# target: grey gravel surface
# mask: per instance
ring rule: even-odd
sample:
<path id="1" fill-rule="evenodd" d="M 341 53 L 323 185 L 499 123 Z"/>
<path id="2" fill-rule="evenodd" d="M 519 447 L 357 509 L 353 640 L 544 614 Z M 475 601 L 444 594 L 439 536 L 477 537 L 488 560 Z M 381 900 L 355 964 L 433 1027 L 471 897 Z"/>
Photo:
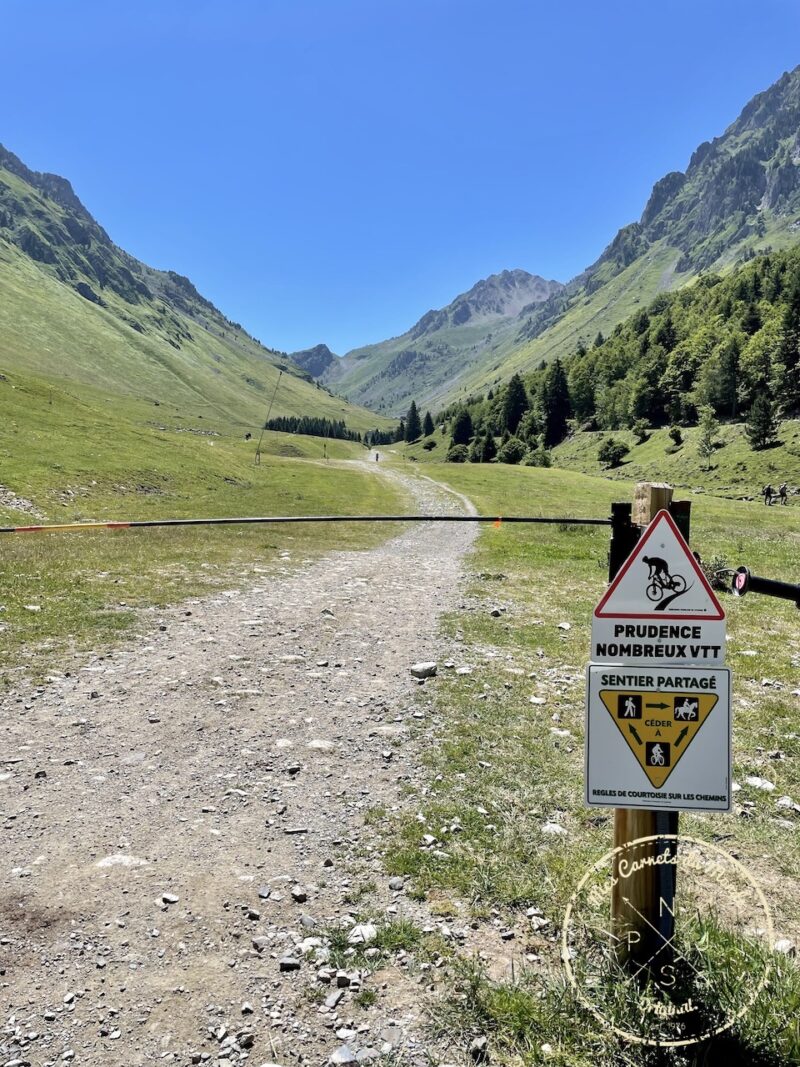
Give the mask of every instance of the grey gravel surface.
<path id="1" fill-rule="evenodd" d="M 399 806 L 417 757 L 408 735 L 425 717 L 425 682 L 412 677 L 412 664 L 436 661 L 442 653 L 436 620 L 457 604 L 463 556 L 476 532 L 472 524 L 418 525 L 369 552 L 335 552 L 313 563 L 284 555 L 279 572 L 249 586 L 156 612 L 144 640 L 83 658 L 39 688 L 21 687 L 3 697 L 0 758 L 0 822 L 3 842 L 0 910 L 0 1064 L 238 1064 L 311 1064 L 376 1061 L 398 1052 L 406 1063 L 428 1063 L 420 979 L 402 958 L 354 973 L 326 967 L 326 931 L 331 924 L 358 925 L 347 895 L 369 880 L 376 886 L 366 903 L 391 919 L 421 913 L 381 865 L 377 838 L 363 816 L 373 805 Z M 400 479 L 415 510 L 459 513 L 467 504 L 428 481 L 382 469 L 376 476 Z M 363 1007 L 354 998 L 363 989 L 375 989 L 377 1000 Z"/>

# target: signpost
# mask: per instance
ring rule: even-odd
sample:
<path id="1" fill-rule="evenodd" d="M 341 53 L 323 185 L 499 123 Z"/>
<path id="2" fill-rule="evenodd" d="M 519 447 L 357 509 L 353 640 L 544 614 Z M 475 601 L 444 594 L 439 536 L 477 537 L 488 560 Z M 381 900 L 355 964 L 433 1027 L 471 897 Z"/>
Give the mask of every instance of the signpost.
<path id="1" fill-rule="evenodd" d="M 690 505 L 672 504 L 672 487 L 642 483 L 636 487 L 632 525 L 626 518 L 623 505 L 616 505 L 610 560 L 610 585 L 593 612 L 591 660 L 587 673 L 586 748 L 586 804 L 615 808 L 614 843 L 617 848 L 642 839 L 653 839 L 643 848 L 647 858 L 623 894 L 616 869 L 612 896 L 612 928 L 621 958 L 643 966 L 666 947 L 672 939 L 679 810 L 731 810 L 730 672 L 722 667 L 725 657 L 725 614 L 687 543 Z"/>

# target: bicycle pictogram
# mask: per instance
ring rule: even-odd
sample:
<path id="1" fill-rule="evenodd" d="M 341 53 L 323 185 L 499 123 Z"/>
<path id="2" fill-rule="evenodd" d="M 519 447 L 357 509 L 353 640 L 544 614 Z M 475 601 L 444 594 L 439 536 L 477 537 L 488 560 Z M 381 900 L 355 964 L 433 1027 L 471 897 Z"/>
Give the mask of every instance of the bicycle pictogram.
<path id="1" fill-rule="evenodd" d="M 653 602 L 659 602 L 666 596 L 671 594 L 678 595 L 684 592 L 687 586 L 686 579 L 680 574 L 670 574 L 669 567 L 666 561 L 660 557 L 642 556 L 642 562 L 648 565 L 649 570 L 646 594 L 649 600 Z"/>

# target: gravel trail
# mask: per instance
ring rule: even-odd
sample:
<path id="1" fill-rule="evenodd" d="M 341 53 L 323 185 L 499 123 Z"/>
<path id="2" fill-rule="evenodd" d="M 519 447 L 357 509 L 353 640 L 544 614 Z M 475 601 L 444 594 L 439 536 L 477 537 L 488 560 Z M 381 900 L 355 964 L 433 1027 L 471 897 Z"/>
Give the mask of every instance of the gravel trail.
<path id="1" fill-rule="evenodd" d="M 281 570 L 250 589 L 231 590 L 154 614 L 153 630 L 137 643 L 85 659 L 38 689 L 13 692 L 3 700 L 0 791 L 4 878 L 0 890 L 0 1064 L 134 1065 L 160 1063 L 323 1064 L 345 1045 L 361 1063 L 397 1054 L 403 1063 L 425 1063 L 420 977 L 400 959 L 375 965 L 378 973 L 326 973 L 325 945 L 308 942 L 366 905 L 391 919 L 421 916 L 420 908 L 388 884 L 365 811 L 402 804 L 402 788 L 416 767 L 414 745 L 405 742 L 413 717 L 425 716 L 424 684 L 410 677 L 410 664 L 442 656 L 437 618 L 457 605 L 463 556 L 475 536 L 474 524 L 419 524 L 366 552 L 334 552 L 312 563 L 283 558 Z M 462 513 L 469 503 L 427 480 L 382 468 L 374 475 L 399 480 L 421 512 Z M 369 879 L 376 884 L 363 901 L 352 903 L 354 890 Z M 374 990 L 376 1002 L 358 1001 L 359 990 Z"/>

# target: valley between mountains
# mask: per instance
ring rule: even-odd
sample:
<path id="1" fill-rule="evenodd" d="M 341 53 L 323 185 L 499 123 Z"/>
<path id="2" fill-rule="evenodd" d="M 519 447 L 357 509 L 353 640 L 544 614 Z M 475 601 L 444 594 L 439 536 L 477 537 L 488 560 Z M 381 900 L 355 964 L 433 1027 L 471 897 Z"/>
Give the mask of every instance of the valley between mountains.
<path id="1" fill-rule="evenodd" d="M 606 517 L 640 479 L 671 483 L 691 507 L 691 544 L 712 576 L 745 565 L 763 576 L 800 580 L 800 66 L 751 99 L 729 127 L 656 182 L 638 220 L 620 229 L 589 268 L 565 283 L 515 268 L 492 273 L 397 336 L 336 356 L 324 343 L 288 355 L 251 336 L 175 271 L 151 267 L 117 246 L 63 177 L 35 171 L 0 145 L 0 810 L 5 862 L 0 904 L 1 1067 L 245 1066 L 516 1067 L 781 1067 L 800 1063 L 800 753 L 797 616 L 792 602 L 721 594 L 728 619 L 727 661 L 734 670 L 732 812 L 682 812 L 681 832 L 727 850 L 757 877 L 772 910 L 775 939 L 751 923 L 734 933 L 716 920 L 720 894 L 703 890 L 692 902 L 703 980 L 687 979 L 698 1008 L 685 1033 L 720 1024 L 714 1037 L 663 1056 L 663 1033 L 600 934 L 613 1013 L 601 1022 L 564 976 L 561 937 L 575 887 L 613 842 L 613 813 L 584 805 L 585 675 L 591 616 L 608 580 L 608 529 L 564 520 Z M 126 521 L 475 513 L 558 518 L 550 524 L 386 523 L 240 524 L 119 530 Z M 768 965 L 767 991 L 739 1013 L 728 998 L 734 976 L 747 989 Z M 656 1033 L 656 1045 L 620 1042 L 617 1023 Z M 766 485 L 784 485 L 783 504 L 770 508 Z M 32 521 L 57 530 L 22 533 Z"/>

